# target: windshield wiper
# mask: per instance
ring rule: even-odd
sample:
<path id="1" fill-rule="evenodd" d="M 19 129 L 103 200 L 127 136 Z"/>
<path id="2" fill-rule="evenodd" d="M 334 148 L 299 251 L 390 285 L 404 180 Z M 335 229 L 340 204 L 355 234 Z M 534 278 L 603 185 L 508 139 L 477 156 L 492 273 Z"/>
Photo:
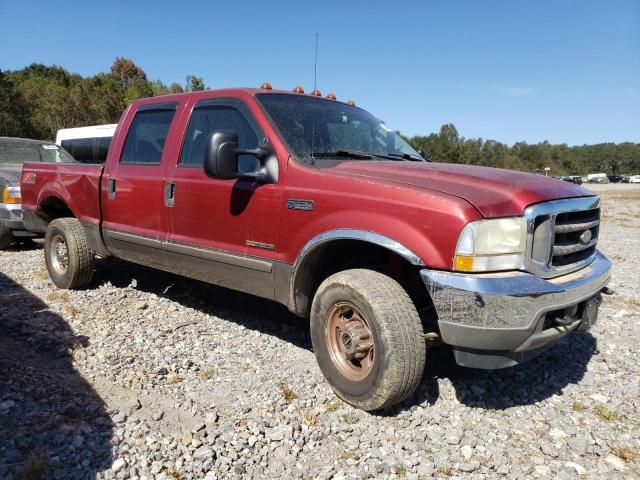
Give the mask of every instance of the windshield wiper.
<path id="1" fill-rule="evenodd" d="M 401 154 L 393 153 L 386 154 L 390 157 L 399 158 L 406 160 L 415 161 L 425 161 L 424 158 L 420 157 L 413 156 L 409 154 L 405 153 Z"/>
<path id="2" fill-rule="evenodd" d="M 371 155 L 355 151 L 343 150 L 339 150 L 335 151 L 313 152 L 311 157 L 344 157 L 358 159 L 368 159 L 372 158 Z"/>

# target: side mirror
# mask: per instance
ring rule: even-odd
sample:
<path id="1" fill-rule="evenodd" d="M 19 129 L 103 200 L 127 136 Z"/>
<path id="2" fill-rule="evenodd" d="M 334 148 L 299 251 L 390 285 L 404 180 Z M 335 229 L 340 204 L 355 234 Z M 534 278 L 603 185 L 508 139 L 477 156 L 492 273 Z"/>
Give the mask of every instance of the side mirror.
<path id="1" fill-rule="evenodd" d="M 222 179 L 244 179 L 262 183 L 277 183 L 277 156 L 268 148 L 243 149 L 238 147 L 238 134 L 231 131 L 214 131 L 208 136 L 205 150 L 204 167 L 205 173 L 210 177 Z M 239 155 L 254 155 L 260 162 L 260 166 L 255 172 L 238 173 L 238 159 Z"/>
<path id="2" fill-rule="evenodd" d="M 208 137 L 205 150 L 204 169 L 206 174 L 211 177 L 223 179 L 232 179 L 237 177 L 237 156 L 236 151 L 238 148 L 238 137 L 236 133 L 228 131 L 214 131 Z"/>

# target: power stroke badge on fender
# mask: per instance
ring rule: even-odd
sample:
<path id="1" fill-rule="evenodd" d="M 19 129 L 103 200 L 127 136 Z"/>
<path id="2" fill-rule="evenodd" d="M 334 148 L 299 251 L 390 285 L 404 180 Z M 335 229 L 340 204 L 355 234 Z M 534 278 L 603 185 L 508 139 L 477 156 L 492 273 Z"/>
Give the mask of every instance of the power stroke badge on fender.
<path id="1" fill-rule="evenodd" d="M 297 210 L 309 211 L 313 211 L 315 207 L 313 200 L 295 199 L 288 199 L 286 205 L 288 209 Z"/>

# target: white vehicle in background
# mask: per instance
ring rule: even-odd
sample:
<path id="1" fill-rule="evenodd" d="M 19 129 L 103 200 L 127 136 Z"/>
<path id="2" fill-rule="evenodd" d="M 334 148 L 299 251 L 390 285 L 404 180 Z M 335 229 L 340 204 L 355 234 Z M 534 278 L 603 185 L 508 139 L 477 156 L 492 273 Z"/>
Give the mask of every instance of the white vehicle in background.
<path id="1" fill-rule="evenodd" d="M 594 173 L 592 174 L 588 174 L 587 177 L 587 182 L 590 183 L 609 183 L 609 180 L 606 174 L 607 173 Z"/>
<path id="2" fill-rule="evenodd" d="M 635 175 L 629 177 L 628 183 L 640 184 L 640 175 Z"/>
<path id="3" fill-rule="evenodd" d="M 117 124 L 106 124 L 101 125 L 62 129 L 57 132 L 55 143 L 69 152 L 78 161 L 86 163 L 104 163 L 106 159 L 109 146 Z"/>

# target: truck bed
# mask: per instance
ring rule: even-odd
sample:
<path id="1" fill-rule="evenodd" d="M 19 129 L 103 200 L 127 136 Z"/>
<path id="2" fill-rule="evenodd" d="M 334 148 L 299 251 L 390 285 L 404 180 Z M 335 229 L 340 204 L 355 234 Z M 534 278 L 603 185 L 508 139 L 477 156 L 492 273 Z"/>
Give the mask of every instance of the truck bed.
<path id="1" fill-rule="evenodd" d="M 100 224 L 100 184 L 104 166 L 78 163 L 25 163 L 22 169 L 21 189 L 23 209 L 30 209 L 34 211 L 42 205 L 53 204 L 60 201 L 70 209 L 75 217 L 84 222 L 96 225 Z"/>

